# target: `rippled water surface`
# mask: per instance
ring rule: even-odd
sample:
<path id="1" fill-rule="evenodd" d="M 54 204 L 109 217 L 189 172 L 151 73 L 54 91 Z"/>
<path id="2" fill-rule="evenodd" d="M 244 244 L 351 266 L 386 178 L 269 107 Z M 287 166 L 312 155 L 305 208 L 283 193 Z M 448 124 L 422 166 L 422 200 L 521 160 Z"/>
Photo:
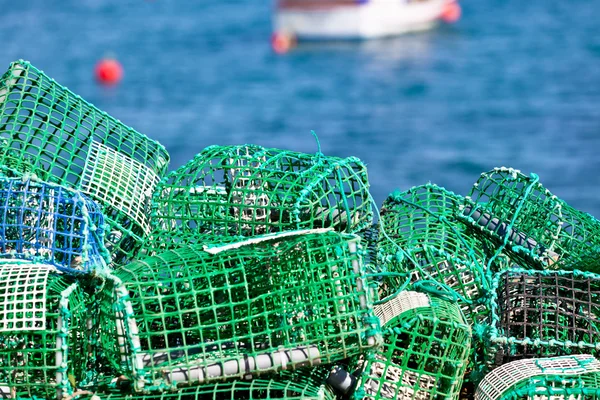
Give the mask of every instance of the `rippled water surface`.
<path id="1" fill-rule="evenodd" d="M 597 16 L 600 0 L 544 1 L 491 0 L 463 1 L 463 18 L 457 25 L 383 41 L 307 44 L 284 56 L 274 56 L 269 46 L 271 3 L 254 0 L 149 1 L 101 0 L 60 1 L 56 0 L 2 1 L 0 65 L 22 57 L 102 109 L 165 145 L 172 156 L 172 168 L 180 166 L 207 145 L 251 143 L 309 152 L 317 151 L 310 130 L 318 132 L 324 154 L 359 157 L 368 165 L 373 194 L 380 204 L 388 193 L 430 181 L 465 195 L 481 172 L 503 165 L 537 173 L 549 189 L 576 207 L 600 217 L 600 26 Z M 121 85 L 112 89 L 100 88 L 92 78 L 95 61 L 110 52 L 122 62 L 126 75 Z"/>

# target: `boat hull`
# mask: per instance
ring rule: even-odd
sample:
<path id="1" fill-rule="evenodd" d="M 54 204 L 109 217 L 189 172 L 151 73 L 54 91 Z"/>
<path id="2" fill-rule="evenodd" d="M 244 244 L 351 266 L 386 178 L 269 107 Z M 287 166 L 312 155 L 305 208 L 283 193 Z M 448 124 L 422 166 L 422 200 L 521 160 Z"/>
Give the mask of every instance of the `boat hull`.
<path id="1" fill-rule="evenodd" d="M 429 29 L 436 25 L 442 16 L 448 0 L 435 0 L 407 3 L 387 0 L 377 2 L 334 5 L 330 7 L 323 6 L 317 7 L 285 6 L 286 2 L 280 3 L 275 12 L 274 25 L 275 32 L 289 35 L 301 39 L 364 39 L 394 36 L 409 32 L 425 30 Z"/>

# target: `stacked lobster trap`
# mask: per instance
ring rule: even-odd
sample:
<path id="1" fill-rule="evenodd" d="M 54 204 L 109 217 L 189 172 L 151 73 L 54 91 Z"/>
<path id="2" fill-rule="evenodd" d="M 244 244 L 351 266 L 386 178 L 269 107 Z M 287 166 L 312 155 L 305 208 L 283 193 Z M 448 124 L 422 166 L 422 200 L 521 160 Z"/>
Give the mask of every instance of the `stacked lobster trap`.
<path id="1" fill-rule="evenodd" d="M 370 293 L 365 284 L 365 271 L 359 260 L 357 242 L 332 231 L 301 231 L 289 236 L 269 236 L 219 247 L 205 248 L 201 245 L 186 245 L 134 263 L 115 273 L 114 284 L 107 284 L 101 294 L 101 304 L 104 348 L 116 350 L 108 355 L 115 367 L 137 387 L 144 387 L 148 390 L 170 390 L 178 387 L 227 379 L 240 378 L 340 361 L 379 344 L 379 330 L 372 313 Z"/>
<path id="2" fill-rule="evenodd" d="M 267 149 L 254 145 L 212 146 L 207 148 L 186 164 L 168 175 L 157 187 L 153 200 L 152 232 L 147 243 L 149 253 L 172 248 L 181 243 L 205 242 L 216 236 L 220 241 L 237 238 L 301 229 L 326 228 L 330 227 L 340 232 L 353 233 L 360 232 L 372 224 L 373 216 L 368 189 L 367 171 L 365 165 L 355 157 L 341 158 L 324 156 L 320 153 L 313 155 L 275 149 Z"/>
<path id="3" fill-rule="evenodd" d="M 77 190 L 99 204 L 107 223 L 106 245 L 110 248 L 114 262 L 122 263 L 134 257 L 150 229 L 148 217 L 151 197 L 158 182 L 167 171 L 169 156 L 164 147 L 103 112 L 62 86 L 27 62 L 22 60 L 12 63 L 0 81 L 0 170 L 8 177 L 25 177 L 34 176 L 40 180 Z"/>
<path id="4" fill-rule="evenodd" d="M 527 176 L 514 169 L 498 168 L 483 174 L 465 197 L 430 183 L 389 195 L 378 211 L 370 192 L 366 166 L 356 157 L 341 158 L 247 145 L 208 147 L 179 169 L 167 172 L 169 156 L 164 147 L 94 107 L 23 60 L 12 63 L 0 82 L 0 399 L 92 400 L 307 399 L 600 399 L 600 267 L 600 221 L 575 209 L 548 191 L 534 174 Z"/>

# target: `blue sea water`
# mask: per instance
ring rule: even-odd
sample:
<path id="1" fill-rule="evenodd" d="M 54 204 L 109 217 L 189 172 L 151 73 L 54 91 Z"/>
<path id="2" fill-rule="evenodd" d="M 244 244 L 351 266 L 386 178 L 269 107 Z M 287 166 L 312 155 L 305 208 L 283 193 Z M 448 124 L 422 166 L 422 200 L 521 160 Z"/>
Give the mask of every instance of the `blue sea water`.
<path id="1" fill-rule="evenodd" d="M 270 51 L 271 2 L 262 0 L 211 0 L 189 1 L 161 0 L 40 0 L 14 1 L 0 0 L 0 67 L 23 57 L 64 85 L 112 115 L 165 145 L 172 156 L 172 168 L 179 167 L 207 145 L 252 143 L 309 152 L 318 150 L 310 131 L 317 131 L 324 154 L 360 157 L 368 166 L 373 195 L 380 205 L 388 193 L 430 181 L 465 195 L 481 173 L 499 165 L 537 173 L 547 188 L 574 206 L 600 218 L 600 27 L 597 16 L 600 0 L 559 1 L 463 0 L 463 17 L 457 24 L 392 39 L 364 42 L 306 44 L 281 57 Z M 104 88 L 94 82 L 93 67 L 106 54 L 114 54 L 124 66 L 125 78 L 117 88 Z"/>

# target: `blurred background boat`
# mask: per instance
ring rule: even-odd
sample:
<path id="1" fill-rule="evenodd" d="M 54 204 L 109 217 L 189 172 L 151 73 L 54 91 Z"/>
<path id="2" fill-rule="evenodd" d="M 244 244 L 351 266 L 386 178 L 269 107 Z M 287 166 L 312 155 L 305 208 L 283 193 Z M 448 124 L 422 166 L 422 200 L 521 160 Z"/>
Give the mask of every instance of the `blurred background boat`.
<path id="1" fill-rule="evenodd" d="M 11 61 L 24 58 L 41 67 L 46 73 L 99 108 L 166 146 L 172 158 L 171 170 L 180 167 L 206 146 L 250 144 L 314 153 L 318 149 L 310 131 L 318 133 L 323 154 L 340 157 L 357 156 L 366 163 L 373 196 L 380 205 L 394 189 L 402 190 L 431 181 L 459 194 L 468 192 L 481 172 L 503 165 L 538 174 L 548 189 L 574 207 L 600 216 L 600 24 L 588 16 L 597 14 L 598 0 L 579 0 L 576 7 L 563 0 L 525 2 L 518 0 L 460 1 L 462 16 L 456 24 L 439 24 L 435 29 L 378 40 L 305 41 L 284 57 L 273 54 L 269 37 L 273 34 L 274 2 L 250 0 L 184 2 L 176 0 L 145 1 L 99 0 L 32 0 L 5 2 L 0 34 L 3 39 L 0 64 L 4 71 Z M 113 86 L 97 85 L 94 67 L 109 52 L 124 68 L 121 83 Z"/>
<path id="2" fill-rule="evenodd" d="M 426 30 L 432 28 L 440 21 L 455 22 L 460 16 L 460 7 L 456 0 L 277 0 L 275 5 L 274 28 L 274 40 L 288 40 L 292 41 L 307 39 L 325 40 L 350 39 L 368 39 L 394 36 L 409 32 Z"/>

